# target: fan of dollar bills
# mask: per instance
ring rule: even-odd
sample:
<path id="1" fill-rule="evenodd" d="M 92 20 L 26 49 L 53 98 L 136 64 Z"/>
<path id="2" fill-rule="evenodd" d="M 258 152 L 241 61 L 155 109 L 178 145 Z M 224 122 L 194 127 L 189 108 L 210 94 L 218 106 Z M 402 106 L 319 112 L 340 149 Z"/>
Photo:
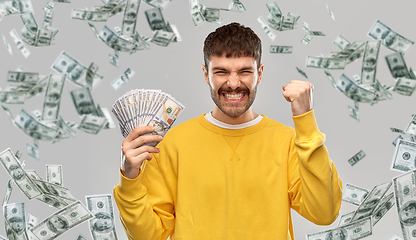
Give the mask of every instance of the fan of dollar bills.
<path id="1" fill-rule="evenodd" d="M 164 136 L 173 124 L 185 107 L 171 95 L 158 90 L 135 89 L 126 93 L 115 101 L 112 108 L 112 112 L 117 118 L 122 135 L 126 137 L 134 128 L 142 126 L 152 126 L 156 129 L 152 134 Z M 153 146 L 157 144 L 156 142 L 148 144 Z"/>

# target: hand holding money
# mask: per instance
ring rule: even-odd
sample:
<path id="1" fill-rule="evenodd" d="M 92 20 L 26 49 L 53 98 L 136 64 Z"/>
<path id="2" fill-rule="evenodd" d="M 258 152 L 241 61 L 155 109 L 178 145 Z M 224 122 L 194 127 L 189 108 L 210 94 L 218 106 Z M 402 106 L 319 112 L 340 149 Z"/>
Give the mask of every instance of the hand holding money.
<path id="1" fill-rule="evenodd" d="M 159 153 L 160 149 L 144 144 L 154 142 L 159 142 L 164 138 L 159 135 L 143 135 L 145 134 L 152 133 L 156 129 L 152 126 L 142 126 L 136 128 L 132 130 L 129 134 L 122 142 L 122 151 L 125 157 L 123 158 L 121 166 L 121 171 L 124 176 L 130 179 L 134 179 L 138 176 L 140 171 L 140 167 L 145 160 L 152 160 L 152 153 Z"/>
<path id="2" fill-rule="evenodd" d="M 305 81 L 296 80 L 292 80 L 289 84 L 282 86 L 283 91 L 283 95 L 287 101 L 291 103 L 291 105 L 293 116 L 298 116 L 303 114 L 313 109 L 313 84 Z"/>

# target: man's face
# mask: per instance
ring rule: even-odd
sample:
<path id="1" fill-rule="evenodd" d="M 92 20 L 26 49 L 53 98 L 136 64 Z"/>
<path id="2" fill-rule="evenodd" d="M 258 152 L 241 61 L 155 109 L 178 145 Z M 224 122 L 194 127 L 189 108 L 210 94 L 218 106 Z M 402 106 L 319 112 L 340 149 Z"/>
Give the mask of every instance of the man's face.
<path id="1" fill-rule="evenodd" d="M 108 229 L 112 227 L 112 224 L 111 219 L 99 219 L 93 224 L 97 227 L 96 228 L 102 231 Z"/>
<path id="2" fill-rule="evenodd" d="M 407 221 L 407 220 L 415 217 L 416 215 L 416 210 L 414 206 L 412 205 L 410 205 L 406 207 L 401 211 L 401 216 L 400 216 L 403 221 Z"/>
<path id="3" fill-rule="evenodd" d="M 227 58 L 224 56 L 220 57 L 210 56 L 210 60 L 208 63 L 208 70 L 203 65 L 205 80 L 210 87 L 212 99 L 218 108 L 227 116 L 235 118 L 240 116 L 250 108 L 255 98 L 257 87 L 261 80 L 263 71 L 263 64 L 258 65 L 254 57 L 233 57 Z"/>
<path id="4" fill-rule="evenodd" d="M 342 231 L 339 229 L 335 229 L 337 230 L 333 230 L 332 233 L 332 239 L 334 240 L 339 240 L 337 239 L 342 240 L 344 239 L 343 236 Z"/>
<path id="5" fill-rule="evenodd" d="M 50 219 L 51 224 L 55 226 L 58 230 L 61 229 L 63 229 L 65 226 L 64 222 L 61 221 L 58 217 L 54 216 L 53 215 Z"/>
<path id="6" fill-rule="evenodd" d="M 22 230 L 23 232 L 24 226 L 22 221 L 16 221 L 12 223 L 11 224 L 12 229 L 16 231 L 16 233 L 18 233 L 19 234 Z"/>

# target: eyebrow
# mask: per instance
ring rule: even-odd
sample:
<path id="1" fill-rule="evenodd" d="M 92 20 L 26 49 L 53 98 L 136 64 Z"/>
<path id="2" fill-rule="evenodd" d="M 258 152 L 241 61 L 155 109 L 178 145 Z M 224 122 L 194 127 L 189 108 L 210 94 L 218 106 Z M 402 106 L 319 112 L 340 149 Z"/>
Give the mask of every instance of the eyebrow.
<path id="1" fill-rule="evenodd" d="M 225 71 L 229 71 L 228 69 L 221 67 L 214 67 L 212 70 L 212 71 L 219 70 Z M 238 70 L 239 71 L 250 70 L 254 71 L 254 68 L 252 67 L 244 67 Z"/>

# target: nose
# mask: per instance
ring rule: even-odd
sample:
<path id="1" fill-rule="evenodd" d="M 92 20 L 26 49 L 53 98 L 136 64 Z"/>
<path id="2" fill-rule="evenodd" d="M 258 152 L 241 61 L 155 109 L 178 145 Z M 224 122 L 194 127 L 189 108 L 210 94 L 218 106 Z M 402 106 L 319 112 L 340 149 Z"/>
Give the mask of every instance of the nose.
<path id="1" fill-rule="evenodd" d="M 230 73 L 227 80 L 227 86 L 231 88 L 231 89 L 235 89 L 239 87 L 241 82 L 239 77 L 238 74 L 234 73 L 235 74 L 231 73 Z"/>

